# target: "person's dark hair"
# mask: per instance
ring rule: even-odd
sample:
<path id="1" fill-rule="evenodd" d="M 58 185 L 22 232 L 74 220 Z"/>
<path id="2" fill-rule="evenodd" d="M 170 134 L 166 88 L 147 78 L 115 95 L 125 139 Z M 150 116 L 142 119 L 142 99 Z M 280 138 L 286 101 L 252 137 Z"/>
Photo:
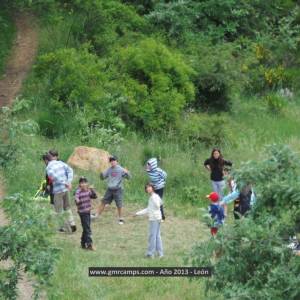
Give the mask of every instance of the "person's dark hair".
<path id="1" fill-rule="evenodd" d="M 88 181 L 86 177 L 83 176 L 79 178 L 79 184 L 82 183 L 88 183 Z"/>
<path id="2" fill-rule="evenodd" d="M 109 162 L 114 161 L 118 161 L 118 160 L 117 156 L 113 155 L 109 157 Z"/>
<path id="3" fill-rule="evenodd" d="M 224 164 L 224 159 L 220 149 L 218 148 L 213 148 L 212 152 L 211 153 L 211 161 L 215 160 L 214 159 L 214 155 L 213 157 L 214 152 L 217 152 L 215 151 L 219 152 L 220 155 L 218 159 L 218 163 L 220 168 L 223 168 Z"/>
<path id="4" fill-rule="evenodd" d="M 46 153 L 42 155 L 42 159 L 44 162 L 47 161 L 51 161 L 51 157 L 52 158 L 50 154 L 48 153 Z"/>
<path id="5" fill-rule="evenodd" d="M 152 188 L 154 192 L 154 188 L 155 189 L 153 184 L 151 183 L 147 183 L 145 186 L 145 192 L 148 186 L 152 187 Z"/>
<path id="6" fill-rule="evenodd" d="M 47 152 L 53 157 L 58 157 L 59 156 L 58 151 L 54 149 L 51 149 Z"/>

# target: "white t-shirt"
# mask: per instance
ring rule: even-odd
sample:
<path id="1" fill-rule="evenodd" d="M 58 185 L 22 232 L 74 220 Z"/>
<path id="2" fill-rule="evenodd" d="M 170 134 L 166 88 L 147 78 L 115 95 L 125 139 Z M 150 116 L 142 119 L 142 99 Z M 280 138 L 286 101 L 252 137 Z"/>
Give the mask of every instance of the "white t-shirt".
<path id="1" fill-rule="evenodd" d="M 158 221 L 162 219 L 161 211 L 160 210 L 160 206 L 162 205 L 162 201 L 158 194 L 154 193 L 150 196 L 148 203 L 148 207 L 144 209 L 137 212 L 136 215 L 143 215 L 148 214 L 149 220 L 150 221 Z"/>

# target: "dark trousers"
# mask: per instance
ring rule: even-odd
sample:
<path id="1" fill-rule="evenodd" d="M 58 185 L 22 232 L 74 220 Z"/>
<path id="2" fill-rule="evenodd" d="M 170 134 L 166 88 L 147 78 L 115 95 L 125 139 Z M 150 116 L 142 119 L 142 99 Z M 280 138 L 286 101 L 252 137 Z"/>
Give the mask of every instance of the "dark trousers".
<path id="1" fill-rule="evenodd" d="M 83 230 L 81 238 L 81 246 L 84 248 L 86 248 L 92 245 L 92 241 L 91 234 L 92 234 L 90 226 L 91 220 L 90 216 L 90 212 L 85 212 L 87 213 L 79 213 Z"/>
<path id="2" fill-rule="evenodd" d="M 159 195 L 161 199 L 163 198 L 164 188 L 159 189 L 155 190 L 155 193 Z M 165 220 L 164 208 L 162 204 L 160 207 L 160 208 L 162 216 L 162 220 Z"/>

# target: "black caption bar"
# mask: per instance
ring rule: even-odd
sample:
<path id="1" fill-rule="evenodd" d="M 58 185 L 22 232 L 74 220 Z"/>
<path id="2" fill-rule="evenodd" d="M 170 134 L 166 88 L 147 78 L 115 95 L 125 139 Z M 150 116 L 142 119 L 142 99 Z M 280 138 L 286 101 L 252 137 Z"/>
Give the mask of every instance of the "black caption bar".
<path id="1" fill-rule="evenodd" d="M 203 267 L 89 267 L 89 276 L 92 277 L 209 277 L 213 274 L 211 268 Z"/>

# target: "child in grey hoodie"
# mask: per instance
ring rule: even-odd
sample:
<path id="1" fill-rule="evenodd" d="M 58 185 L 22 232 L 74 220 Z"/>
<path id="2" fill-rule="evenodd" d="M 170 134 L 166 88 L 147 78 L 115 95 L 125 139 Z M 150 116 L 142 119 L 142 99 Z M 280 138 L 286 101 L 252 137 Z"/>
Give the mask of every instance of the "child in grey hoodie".
<path id="1" fill-rule="evenodd" d="M 118 160 L 116 156 L 112 156 L 108 159 L 111 165 L 112 166 L 100 174 L 100 178 L 103 180 L 106 179 L 107 183 L 107 188 L 106 192 L 98 209 L 95 215 L 92 215 L 92 220 L 100 216 L 104 209 L 106 204 L 111 204 L 112 201 L 115 200 L 118 212 L 119 220 L 120 225 L 124 224 L 124 221 L 122 217 L 123 197 L 123 186 L 122 182 L 124 178 L 130 179 L 131 176 L 128 170 L 123 168 L 118 164 Z"/>

